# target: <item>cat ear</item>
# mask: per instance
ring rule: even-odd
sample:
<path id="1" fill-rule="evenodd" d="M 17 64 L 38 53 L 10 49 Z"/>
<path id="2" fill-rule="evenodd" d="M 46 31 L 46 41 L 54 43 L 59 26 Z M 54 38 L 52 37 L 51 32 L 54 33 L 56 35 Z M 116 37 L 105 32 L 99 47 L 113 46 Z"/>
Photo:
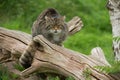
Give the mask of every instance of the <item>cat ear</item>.
<path id="1" fill-rule="evenodd" d="M 61 19 L 64 20 L 66 19 L 66 16 L 62 16 Z"/>
<path id="2" fill-rule="evenodd" d="M 45 16 L 45 20 L 49 20 L 50 18 L 47 16 Z"/>
<path id="3" fill-rule="evenodd" d="M 45 20 L 48 20 L 48 18 L 49 17 L 45 16 Z"/>

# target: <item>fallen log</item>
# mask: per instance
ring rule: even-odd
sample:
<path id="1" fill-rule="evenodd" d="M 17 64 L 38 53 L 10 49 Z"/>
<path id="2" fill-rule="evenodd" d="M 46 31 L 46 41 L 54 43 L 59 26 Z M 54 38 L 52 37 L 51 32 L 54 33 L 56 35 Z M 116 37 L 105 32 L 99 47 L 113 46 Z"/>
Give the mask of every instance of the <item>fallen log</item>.
<path id="1" fill-rule="evenodd" d="M 2 28 L 0 28 L 0 63 L 5 66 L 11 69 L 12 70 L 10 71 L 17 72 L 15 73 L 23 76 L 28 76 L 29 74 L 38 73 L 36 72 L 43 73 L 49 72 L 52 73 L 56 73 L 61 75 L 70 76 L 74 77 L 76 80 L 85 80 L 86 78 L 85 74 L 87 70 L 90 70 L 89 74 L 91 79 L 100 80 L 98 79 L 109 80 L 116 80 L 115 78 L 107 74 L 100 72 L 96 69 L 95 70 L 94 66 L 110 66 L 110 65 L 105 58 L 102 49 L 98 47 L 93 49 L 92 52 L 91 50 L 92 55 L 88 56 L 71 50 L 63 47 L 58 46 L 53 44 L 48 41 L 42 36 L 41 35 L 37 36 L 32 40 L 30 35 L 26 33 L 18 31 L 10 30 Z M 37 43 L 43 47 L 43 51 L 40 50 L 38 44 L 37 47 L 35 50 L 34 53 L 35 54 L 33 62 L 31 66 L 20 73 L 20 71 L 16 71 L 16 70 L 13 65 L 11 68 L 8 63 L 14 61 L 18 61 L 19 58 L 24 51 L 29 50 L 31 51 L 33 48 L 30 49 L 30 47 L 34 47 L 36 48 L 36 45 L 34 45 L 30 43 L 36 43 Z M 78 31 L 77 29 L 72 29 L 75 27 L 71 26 L 74 27 L 68 30 L 72 32 L 70 34 L 74 33 Z M 31 46 L 30 46 L 28 45 L 30 44 L 32 45 Z M 77 24 L 79 22 L 78 20 Z M 74 25 L 76 23 L 75 21 Z M 76 25 L 74 26 L 79 26 L 77 25 Z M 76 31 L 74 32 L 71 31 Z M 100 56 L 100 60 L 99 58 Z M 22 78 L 21 80 L 23 80 Z"/>
<path id="2" fill-rule="evenodd" d="M 97 79 L 102 78 L 104 80 L 108 80 L 113 78 L 109 76 L 109 75 L 101 73 L 93 68 L 95 66 L 110 66 L 110 64 L 104 59 L 102 59 L 102 61 L 98 59 L 89 57 L 89 56 L 73 51 L 60 46 L 55 45 L 46 40 L 42 35 L 40 35 L 36 37 L 33 40 L 32 44 L 35 43 L 33 42 L 40 44 L 38 45 L 42 45 L 43 49 L 43 51 L 41 51 L 38 49 L 37 48 L 35 52 L 32 52 L 35 50 L 31 50 L 31 48 L 29 47 L 36 47 L 36 45 L 32 45 L 32 46 L 28 47 L 28 49 L 26 49 L 26 51 L 35 53 L 35 54 L 33 62 L 31 66 L 32 67 L 30 67 L 22 72 L 22 76 L 26 76 L 35 72 L 43 73 L 47 72 L 50 73 L 54 73 L 66 76 L 67 78 L 67 76 L 71 76 L 75 78 L 77 80 L 85 80 L 85 75 L 84 77 L 83 72 L 87 69 L 89 69 L 91 72 L 91 76 Z M 95 52 L 97 50 L 99 51 L 96 53 L 92 53 L 95 54 L 101 54 L 103 55 L 103 53 L 99 53 L 101 50 L 101 48 L 95 48 L 93 52 Z M 102 57 L 102 56 L 98 56 L 101 57 Z"/>

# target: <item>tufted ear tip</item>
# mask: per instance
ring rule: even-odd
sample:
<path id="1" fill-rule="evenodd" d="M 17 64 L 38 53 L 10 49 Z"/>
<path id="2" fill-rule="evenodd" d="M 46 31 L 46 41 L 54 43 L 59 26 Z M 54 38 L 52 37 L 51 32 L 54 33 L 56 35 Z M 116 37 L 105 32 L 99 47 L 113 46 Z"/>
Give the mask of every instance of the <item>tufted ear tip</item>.
<path id="1" fill-rule="evenodd" d="M 61 19 L 64 20 L 66 19 L 66 16 L 62 16 Z"/>
<path id="2" fill-rule="evenodd" d="M 47 16 L 45 16 L 45 20 L 48 20 L 49 17 Z"/>
<path id="3" fill-rule="evenodd" d="M 54 20 L 54 17 L 49 16 L 45 16 L 45 20 L 47 20 L 45 21 Z"/>

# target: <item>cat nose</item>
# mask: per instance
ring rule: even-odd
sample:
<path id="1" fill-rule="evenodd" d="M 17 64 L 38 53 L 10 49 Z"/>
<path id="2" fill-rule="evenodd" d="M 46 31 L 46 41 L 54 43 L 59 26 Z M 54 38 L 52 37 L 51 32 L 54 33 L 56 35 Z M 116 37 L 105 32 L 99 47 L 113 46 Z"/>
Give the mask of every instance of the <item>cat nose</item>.
<path id="1" fill-rule="evenodd" d="M 55 27 L 55 30 L 57 30 L 57 27 Z"/>

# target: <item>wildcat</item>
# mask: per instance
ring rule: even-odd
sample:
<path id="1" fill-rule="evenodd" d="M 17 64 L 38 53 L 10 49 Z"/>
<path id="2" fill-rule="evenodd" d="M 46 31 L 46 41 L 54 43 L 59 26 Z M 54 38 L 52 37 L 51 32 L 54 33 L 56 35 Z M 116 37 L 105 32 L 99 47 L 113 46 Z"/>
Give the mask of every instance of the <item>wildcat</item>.
<path id="1" fill-rule="evenodd" d="M 51 8 L 48 9 L 42 12 L 35 22 L 33 23 L 32 32 L 32 38 L 33 38 L 38 35 L 43 35 L 46 39 L 52 43 L 57 45 L 62 46 L 62 42 L 65 40 L 68 35 L 68 28 L 66 23 L 65 22 L 64 17 L 59 14 L 55 9 Z M 20 64 L 24 67 L 26 68 L 30 67 L 34 56 L 34 55 L 35 54 L 30 51 L 26 51 L 26 52 L 22 54 L 19 60 Z"/>
<path id="2" fill-rule="evenodd" d="M 64 20 L 64 17 L 59 14 L 58 13 L 58 12 L 53 9 L 48 9 L 48 13 L 44 16 L 44 19 L 40 19 L 42 20 L 37 24 L 36 23 L 38 22 L 35 22 L 32 28 L 32 37 L 34 37 L 38 35 L 42 35 L 48 40 L 52 43 L 58 45 L 60 45 L 61 46 L 63 41 L 65 40 L 68 34 L 68 29 L 67 25 Z M 38 20 L 39 22 L 39 19 Z"/>

